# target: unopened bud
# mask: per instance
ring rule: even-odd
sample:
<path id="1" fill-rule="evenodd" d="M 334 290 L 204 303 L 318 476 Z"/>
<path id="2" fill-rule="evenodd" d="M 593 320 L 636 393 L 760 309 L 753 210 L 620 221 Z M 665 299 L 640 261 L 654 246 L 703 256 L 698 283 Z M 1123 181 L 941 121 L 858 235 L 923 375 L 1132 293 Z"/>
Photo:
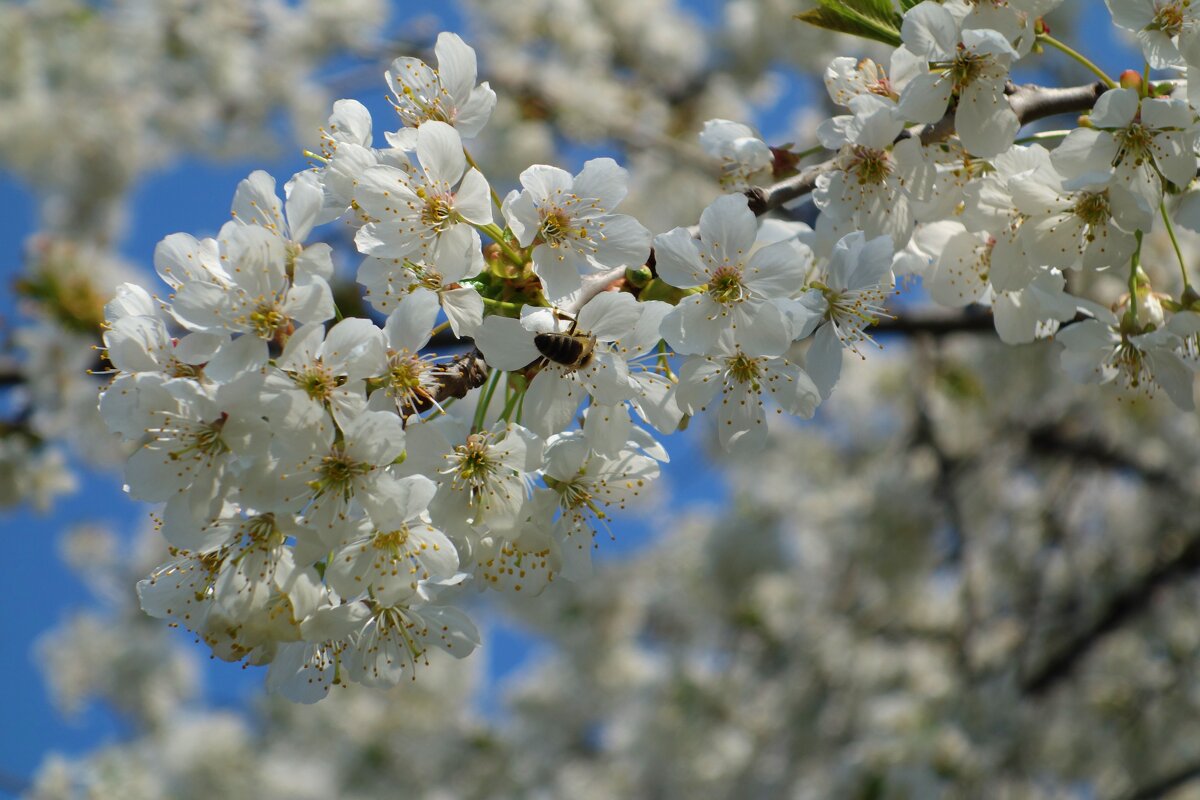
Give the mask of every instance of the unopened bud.
<path id="1" fill-rule="evenodd" d="M 639 289 L 644 288 L 654 277 L 653 273 L 646 265 L 635 268 L 627 268 L 625 275 L 626 281 L 632 286 Z"/>

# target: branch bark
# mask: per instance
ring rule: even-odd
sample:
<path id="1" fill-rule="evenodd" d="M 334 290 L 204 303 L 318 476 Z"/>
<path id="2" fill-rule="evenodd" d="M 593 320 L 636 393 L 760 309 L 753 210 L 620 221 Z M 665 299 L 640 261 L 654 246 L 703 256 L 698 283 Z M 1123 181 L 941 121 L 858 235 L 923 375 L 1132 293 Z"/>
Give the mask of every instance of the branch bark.
<path id="1" fill-rule="evenodd" d="M 1156 800 L 1167 796 L 1176 789 L 1180 788 L 1193 781 L 1200 779 L 1200 764 L 1192 764 L 1164 776 L 1153 782 L 1138 788 L 1123 797 L 1123 800 Z"/>
<path id="2" fill-rule="evenodd" d="M 1020 680 L 1022 691 L 1033 696 L 1042 695 L 1070 676 L 1075 669 L 1104 637 L 1132 621 L 1148 607 L 1160 590 L 1200 569 L 1200 529 L 1188 535 L 1183 547 L 1163 560 L 1139 579 L 1112 596 L 1103 611 L 1084 628 L 1070 637 L 1066 644 Z M 1147 485 L 1164 487 L 1177 497 L 1190 497 L 1196 492 L 1169 471 L 1142 462 L 1118 450 L 1108 443 L 1092 435 L 1073 436 L 1054 426 L 1041 426 L 1028 431 L 1028 447 L 1031 453 L 1093 463 L 1101 468 L 1125 471 L 1138 475 Z"/>
<path id="3" fill-rule="evenodd" d="M 1007 98 L 1022 125 L 1058 114 L 1087 111 L 1092 108 L 1099 97 L 1108 89 L 1101 81 L 1072 87 L 1043 87 L 1034 85 L 1012 86 Z M 838 161 L 834 158 L 805 169 L 796 175 L 766 187 L 755 187 L 747 191 L 750 208 L 758 215 L 765 214 L 812 192 L 820 175 L 835 170 Z M 951 110 L 938 122 L 905 132 L 909 136 L 918 135 L 924 145 L 947 139 L 953 134 L 954 114 Z"/>
<path id="4" fill-rule="evenodd" d="M 1020 681 L 1023 693 L 1036 697 L 1044 694 L 1069 677 L 1090 651 L 1105 637 L 1131 621 L 1147 607 L 1160 590 L 1200 569 L 1200 532 L 1193 532 L 1186 544 L 1178 553 L 1144 574 L 1138 581 L 1115 594 L 1101 613 L 1087 627 L 1071 636 L 1068 643 Z"/>
<path id="5" fill-rule="evenodd" d="M 901 315 L 893 319 L 881 319 L 868 329 L 873 334 L 890 334 L 907 336 L 926 335 L 938 337 L 961 333 L 988 334 L 994 333 L 994 323 L 992 314 L 980 307 L 969 307 L 957 311 L 937 309 Z"/>
<path id="6" fill-rule="evenodd" d="M 17 385 L 24 382 L 25 377 L 16 358 L 7 356 L 0 357 L 0 388 Z"/>

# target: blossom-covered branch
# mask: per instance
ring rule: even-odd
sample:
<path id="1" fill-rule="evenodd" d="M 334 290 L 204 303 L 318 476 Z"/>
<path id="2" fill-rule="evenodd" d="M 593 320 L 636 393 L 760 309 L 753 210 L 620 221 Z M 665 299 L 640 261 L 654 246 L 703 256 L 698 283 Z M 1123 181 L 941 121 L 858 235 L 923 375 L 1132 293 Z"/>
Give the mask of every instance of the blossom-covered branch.
<path id="1" fill-rule="evenodd" d="M 1072 87 L 1047 87 L 1034 85 L 1008 86 L 1005 94 L 1021 125 L 1056 115 L 1089 111 L 1108 87 L 1100 81 Z M 819 177 L 837 168 L 838 159 L 829 159 L 818 164 L 806 167 L 796 174 L 767 186 L 753 187 L 746 190 L 750 207 L 758 215 L 766 214 L 813 192 Z M 922 126 L 914 134 L 926 145 L 944 141 L 954 135 L 955 114 L 951 111 L 946 113 L 938 122 Z M 914 135 L 905 130 L 903 136 Z"/>
<path id="2" fill-rule="evenodd" d="M 354 100 L 336 102 L 311 166 L 285 183 L 257 170 L 236 187 L 229 220 L 213 239 L 172 233 L 155 250 L 155 268 L 171 292 L 162 302 L 130 282 L 106 306 L 104 343 L 116 375 L 99 402 L 107 425 L 133 448 L 125 476 L 132 497 L 165 504 L 161 528 L 172 557 L 138 585 L 147 612 L 189 626 L 223 658 L 271 665 L 270 683 L 293 699 L 312 702 L 346 681 L 386 687 L 414 674 L 432 648 L 463 658 L 479 644 L 479 633 L 461 608 L 467 587 L 529 595 L 588 572 L 599 532 L 612 533 L 613 516 L 651 488 L 669 455 L 658 439 L 711 412 L 723 450 L 746 454 L 765 448 L 776 420 L 838 410 L 836 391 L 847 355 L 865 359 L 892 316 L 898 275 L 918 275 L 934 301 L 951 309 L 988 305 L 1001 340 L 1016 344 L 1056 335 L 1067 372 L 1148 394 L 1161 387 L 1178 406 L 1190 409 L 1200 333 L 1200 298 L 1186 281 L 1176 294 L 1156 289 L 1142 268 L 1144 243 L 1159 216 L 1180 253 L 1167 204 L 1195 175 L 1196 114 L 1170 87 L 1134 77 L 1064 89 L 1011 86 L 1012 64 L 1029 55 L 1044 27 L 1018 6 L 962 7 L 927 1 L 906 9 L 890 74 L 875 62 L 837 57 L 823 76 L 831 102 L 846 112 L 821 122 L 815 135 L 834 158 L 762 190 L 751 189 L 801 156 L 766 144 L 741 122 L 710 119 L 699 137 L 730 191 L 711 199 L 696 225 L 657 233 L 625 210 L 631 173 L 611 158 L 591 158 L 576 172 L 533 163 L 503 198 L 470 152 L 498 107 L 495 89 L 479 79 L 475 52 L 458 35 L 443 33 L 434 48 L 437 65 L 401 55 L 384 75 L 399 125 L 376 143 L 370 112 Z M 330 287 L 334 254 L 312 231 L 335 220 L 353 230 L 365 300 L 386 322 L 340 313 Z M 1091 111 L 1054 149 L 1016 143 L 1020 126 L 1051 114 Z M 813 226 L 764 216 L 809 191 L 817 212 Z M 434 334 L 448 330 L 479 349 L 459 356 L 429 348 Z M 970 316 L 891 330 L 936 333 L 975 327 Z M 1127 276 L 1125 294 L 1102 304 L 1099 288 L 1112 274 Z M 957 472 L 946 455 L 939 461 L 944 484 Z"/>

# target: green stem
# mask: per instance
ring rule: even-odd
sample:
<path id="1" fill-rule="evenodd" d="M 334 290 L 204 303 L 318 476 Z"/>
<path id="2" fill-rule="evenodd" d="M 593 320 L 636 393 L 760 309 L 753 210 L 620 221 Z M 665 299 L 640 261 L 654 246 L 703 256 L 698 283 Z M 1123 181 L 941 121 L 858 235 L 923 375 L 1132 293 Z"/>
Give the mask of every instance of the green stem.
<path id="1" fill-rule="evenodd" d="M 659 368 L 663 376 L 675 382 L 676 378 L 670 367 L 667 352 L 668 352 L 665 340 L 659 342 L 657 349 L 659 353 L 657 360 Z"/>
<path id="2" fill-rule="evenodd" d="M 494 223 L 490 223 L 485 225 L 479 225 L 472 223 L 473 227 L 483 233 L 487 234 L 497 244 L 508 259 L 516 265 L 521 266 L 527 263 L 527 259 L 520 252 L 513 249 L 508 243 L 504 231 Z"/>
<path id="3" fill-rule="evenodd" d="M 1092 61 L 1063 42 L 1047 34 L 1038 34 L 1037 40 L 1057 49 L 1075 60 L 1098 76 L 1110 89 L 1117 88 L 1119 84 L 1110 77 Z"/>
<path id="4" fill-rule="evenodd" d="M 1135 231 L 1136 248 L 1131 260 L 1131 266 L 1128 281 L 1128 287 L 1130 298 L 1126 316 L 1132 327 L 1136 328 L 1138 321 L 1137 276 L 1140 266 L 1140 252 L 1144 233 L 1140 230 Z"/>
<path id="5" fill-rule="evenodd" d="M 448 320 L 432 328 L 430 335 L 430 339 L 442 332 L 450 328 L 451 324 Z"/>
<path id="6" fill-rule="evenodd" d="M 827 148 L 821 145 L 817 145 L 795 154 L 793 155 L 798 161 L 808 157 L 822 153 L 827 151 Z"/>
<path id="7" fill-rule="evenodd" d="M 497 370 L 493 370 L 484 389 L 480 394 L 472 426 L 472 432 L 475 433 L 483 430 L 485 422 L 487 410 L 500 379 L 501 371 Z"/>
<path id="8" fill-rule="evenodd" d="M 496 191 L 489 182 L 489 191 L 494 204 L 498 210 L 502 210 L 502 202 Z M 469 166 L 477 170 L 482 174 L 482 170 L 480 169 L 468 150 L 464 147 L 463 149 L 464 155 Z"/>
<path id="9" fill-rule="evenodd" d="M 1165 201 L 1160 201 L 1160 211 L 1170 239 L 1179 263 L 1183 282 L 1183 290 L 1187 291 L 1190 287 L 1185 261 L 1169 216 L 1165 207 Z"/>
<path id="10" fill-rule="evenodd" d="M 523 379 L 518 378 L 521 384 L 513 390 L 507 401 L 500 417 L 506 422 L 510 422 L 513 413 L 519 401 L 522 401 L 527 387 Z"/>
<path id="11" fill-rule="evenodd" d="M 515 318 L 519 318 L 521 310 L 524 304 L 520 304 L 492 299 L 485 296 L 480 296 L 485 307 L 490 313 Z"/>

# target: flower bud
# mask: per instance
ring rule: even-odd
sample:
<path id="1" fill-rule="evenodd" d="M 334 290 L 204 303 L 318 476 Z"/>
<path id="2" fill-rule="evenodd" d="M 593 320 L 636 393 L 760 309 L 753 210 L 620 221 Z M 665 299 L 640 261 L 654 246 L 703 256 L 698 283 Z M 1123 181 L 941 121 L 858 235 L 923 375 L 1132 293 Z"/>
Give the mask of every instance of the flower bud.
<path id="1" fill-rule="evenodd" d="M 627 268 L 625 274 L 626 281 L 632 286 L 642 290 L 654 277 L 653 273 L 646 265 L 635 268 Z"/>

